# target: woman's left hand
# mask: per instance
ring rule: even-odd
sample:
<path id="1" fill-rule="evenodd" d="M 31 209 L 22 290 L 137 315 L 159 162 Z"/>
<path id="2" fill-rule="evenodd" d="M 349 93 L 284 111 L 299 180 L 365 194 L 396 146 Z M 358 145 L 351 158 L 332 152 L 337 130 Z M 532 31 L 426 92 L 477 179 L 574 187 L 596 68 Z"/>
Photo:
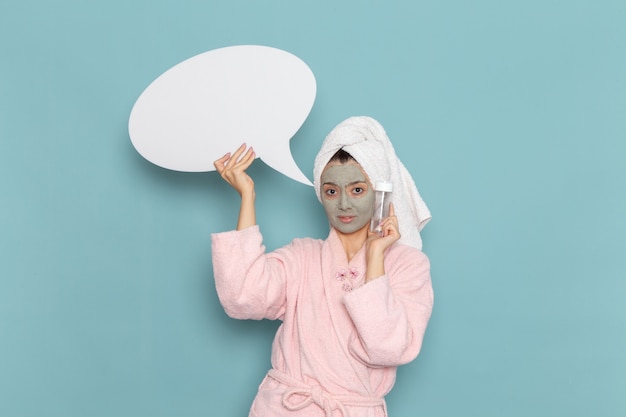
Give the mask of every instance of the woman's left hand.
<path id="1" fill-rule="evenodd" d="M 389 209 L 389 216 L 385 218 L 381 221 L 379 226 L 380 232 L 368 232 L 368 238 L 366 244 L 368 249 L 383 252 L 401 237 L 399 230 L 398 218 L 395 215 L 394 205 L 391 202 Z"/>
<path id="2" fill-rule="evenodd" d="M 367 282 L 384 274 L 384 251 L 388 248 L 395 242 L 399 240 L 401 236 L 399 230 L 398 218 L 395 215 L 394 205 L 390 203 L 389 216 L 382 220 L 380 224 L 381 232 L 374 232 L 368 231 L 368 237 L 366 241 L 367 270 L 365 282 Z"/>

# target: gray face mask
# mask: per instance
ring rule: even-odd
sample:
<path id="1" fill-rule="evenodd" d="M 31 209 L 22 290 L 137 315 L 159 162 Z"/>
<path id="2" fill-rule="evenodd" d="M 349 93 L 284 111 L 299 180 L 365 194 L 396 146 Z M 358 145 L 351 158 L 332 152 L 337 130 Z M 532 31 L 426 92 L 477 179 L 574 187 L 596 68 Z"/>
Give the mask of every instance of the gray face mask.
<path id="1" fill-rule="evenodd" d="M 321 176 L 321 188 L 320 192 L 324 208 L 331 225 L 340 232 L 346 234 L 354 233 L 369 225 L 370 220 L 373 215 L 375 195 L 366 175 L 356 162 L 349 162 L 344 164 L 336 163 L 328 165 L 324 170 Z"/>

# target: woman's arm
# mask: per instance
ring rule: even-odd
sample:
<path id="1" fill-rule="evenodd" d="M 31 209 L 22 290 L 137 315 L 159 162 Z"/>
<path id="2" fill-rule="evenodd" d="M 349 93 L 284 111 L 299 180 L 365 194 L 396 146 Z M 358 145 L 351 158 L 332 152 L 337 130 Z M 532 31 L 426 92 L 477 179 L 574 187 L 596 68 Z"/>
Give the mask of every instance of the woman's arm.
<path id="1" fill-rule="evenodd" d="M 239 216 L 237 226 L 237 230 L 242 230 L 256 224 L 254 181 L 251 178 L 245 171 L 252 163 L 256 157 L 252 147 L 248 148 L 243 157 L 242 154 L 246 148 L 246 144 L 242 144 L 231 156 L 230 152 L 214 162 L 214 166 L 223 179 L 227 181 L 239 194 L 241 198 L 241 202 Z"/>
<path id="2" fill-rule="evenodd" d="M 290 259 L 291 251 L 282 248 L 279 253 L 266 254 L 258 226 L 253 226 L 240 231 L 231 231 L 212 234 L 212 257 L 215 283 L 218 296 L 225 311 L 229 316 L 238 319 L 276 319 L 283 316 L 286 305 L 286 291 L 289 274 L 285 265 L 294 263 Z"/>
<path id="3" fill-rule="evenodd" d="M 365 364 L 374 367 L 397 366 L 411 361 L 417 356 L 421 348 L 424 335 L 433 308 L 433 293 L 430 275 L 430 265 L 427 257 L 421 252 L 405 246 L 399 246 L 388 252 L 387 271 L 385 275 L 344 295 L 344 304 L 355 326 L 355 331 L 349 343 L 352 354 Z"/>
<path id="4" fill-rule="evenodd" d="M 219 175 L 239 193 L 241 200 L 237 230 L 212 234 L 212 251 L 214 274 L 217 292 L 224 309 L 229 316 L 240 319 L 274 319 L 281 318 L 285 311 L 287 274 L 281 256 L 289 257 L 291 253 L 288 248 L 271 255 L 266 255 L 260 231 L 256 223 L 254 182 L 245 171 L 251 165 L 255 158 L 254 150 L 243 144 L 232 154 L 228 153 L 214 163 Z"/>
<path id="5" fill-rule="evenodd" d="M 423 337 L 431 314 L 433 302 L 432 286 L 430 280 L 430 268 L 428 259 L 423 253 L 407 247 L 397 247 L 389 253 L 385 260 L 385 251 L 400 238 L 398 223 L 392 204 L 389 217 L 385 218 L 381 224 L 383 230 L 381 234 L 371 233 L 366 243 L 366 271 L 365 282 L 370 283 L 344 296 L 344 303 L 354 323 L 356 331 L 350 343 L 351 352 L 363 362 L 373 367 L 386 366 L 396 366 L 413 360 L 420 351 Z"/>

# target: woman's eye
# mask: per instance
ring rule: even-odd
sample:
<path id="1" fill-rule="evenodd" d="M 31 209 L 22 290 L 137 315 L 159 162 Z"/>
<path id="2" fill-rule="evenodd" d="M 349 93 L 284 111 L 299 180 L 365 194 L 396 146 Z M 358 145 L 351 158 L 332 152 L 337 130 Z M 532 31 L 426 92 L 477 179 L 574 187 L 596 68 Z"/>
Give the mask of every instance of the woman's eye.
<path id="1" fill-rule="evenodd" d="M 353 193 L 356 194 L 360 194 L 364 192 L 364 189 L 361 187 L 356 187 L 353 189 Z"/>
<path id="2" fill-rule="evenodd" d="M 336 190 L 332 189 L 327 189 L 325 192 L 327 195 L 332 196 L 336 194 Z"/>

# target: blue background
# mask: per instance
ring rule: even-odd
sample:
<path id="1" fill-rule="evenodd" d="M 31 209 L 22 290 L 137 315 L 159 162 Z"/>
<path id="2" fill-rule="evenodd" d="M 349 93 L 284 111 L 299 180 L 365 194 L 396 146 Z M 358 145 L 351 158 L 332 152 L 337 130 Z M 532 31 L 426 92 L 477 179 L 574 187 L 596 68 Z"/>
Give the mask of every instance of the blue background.
<path id="1" fill-rule="evenodd" d="M 225 316 L 215 295 L 210 256 L 210 233 L 234 228 L 239 198 L 215 173 L 179 173 L 158 168 L 140 157 L 130 144 L 127 129 L 129 111 L 141 92 L 160 74 L 187 58 L 212 49 L 239 44 L 260 44 L 284 49 L 302 58 L 316 74 L 319 92 L 311 115 L 290 144 L 297 163 L 311 179 L 313 159 L 324 137 L 335 124 L 352 115 L 371 115 L 383 123 L 435 217 L 422 234 L 431 263 L 437 302 L 420 358 L 399 371 L 398 383 L 388 398 L 390 416 L 521 416 L 626 416 L 626 52 L 626 2 L 621 0 L 431 1 L 153 1 L 3 0 L 0 13 L 0 416 L 244 416 L 268 366 L 270 345 L 277 323 L 236 321 Z M 257 184 L 258 218 L 270 250 L 301 236 L 326 237 L 327 223 L 311 188 L 286 178 L 257 160 L 250 171 Z"/>

